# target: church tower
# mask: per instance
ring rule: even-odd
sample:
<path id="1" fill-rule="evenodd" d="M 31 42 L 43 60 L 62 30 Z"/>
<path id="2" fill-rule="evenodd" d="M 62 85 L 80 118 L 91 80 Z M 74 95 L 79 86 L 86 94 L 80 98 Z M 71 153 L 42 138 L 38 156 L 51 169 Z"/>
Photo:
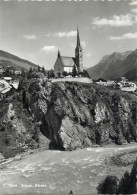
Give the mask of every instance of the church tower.
<path id="1" fill-rule="evenodd" d="M 80 42 L 79 31 L 77 27 L 77 44 L 75 50 L 75 54 L 76 64 L 78 68 L 78 72 L 81 73 L 79 72 L 83 72 L 83 53 L 82 48 Z"/>

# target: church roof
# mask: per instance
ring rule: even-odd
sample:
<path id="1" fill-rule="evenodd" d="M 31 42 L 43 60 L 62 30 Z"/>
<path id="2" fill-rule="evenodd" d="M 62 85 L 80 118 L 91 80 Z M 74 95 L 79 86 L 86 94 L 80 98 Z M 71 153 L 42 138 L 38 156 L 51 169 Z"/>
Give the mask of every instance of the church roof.
<path id="1" fill-rule="evenodd" d="M 72 57 L 62 56 L 61 57 L 62 62 L 65 67 L 73 67 L 75 64 L 75 58 Z"/>

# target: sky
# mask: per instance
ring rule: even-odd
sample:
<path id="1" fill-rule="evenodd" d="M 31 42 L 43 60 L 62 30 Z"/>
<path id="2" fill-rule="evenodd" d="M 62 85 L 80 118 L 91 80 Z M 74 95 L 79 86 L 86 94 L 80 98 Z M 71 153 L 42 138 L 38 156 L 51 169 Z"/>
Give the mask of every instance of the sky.
<path id="1" fill-rule="evenodd" d="M 116 52 L 122 52 L 137 49 L 137 0 L 130 0 L 126 1 L 122 0 L 104 1 L 99 0 L 95 1 L 91 0 L 87 1 L 46 1 L 18 1 L 0 1 L 0 49 L 8 52 L 30 61 L 41 66 L 43 66 L 47 69 L 52 69 L 56 60 L 58 49 L 60 50 L 62 56 L 70 56 L 74 57 L 76 44 L 76 31 L 78 25 L 80 36 L 81 44 L 83 48 L 83 55 L 84 67 L 87 68 L 93 66 L 99 62 L 103 56 Z"/>

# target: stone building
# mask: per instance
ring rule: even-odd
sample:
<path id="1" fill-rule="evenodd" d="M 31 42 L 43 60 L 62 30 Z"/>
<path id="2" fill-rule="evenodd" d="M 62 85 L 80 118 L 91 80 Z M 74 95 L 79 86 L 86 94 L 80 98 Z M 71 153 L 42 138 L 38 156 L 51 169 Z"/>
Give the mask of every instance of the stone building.
<path id="1" fill-rule="evenodd" d="M 58 50 L 58 53 L 56 61 L 54 67 L 54 73 L 56 77 L 60 77 L 63 76 L 63 72 L 66 71 L 64 72 L 71 73 L 72 71 L 74 66 L 75 66 L 78 72 L 83 72 L 83 50 L 81 46 L 80 41 L 79 31 L 77 28 L 77 44 L 75 50 L 75 57 L 61 56 L 60 52 Z"/>

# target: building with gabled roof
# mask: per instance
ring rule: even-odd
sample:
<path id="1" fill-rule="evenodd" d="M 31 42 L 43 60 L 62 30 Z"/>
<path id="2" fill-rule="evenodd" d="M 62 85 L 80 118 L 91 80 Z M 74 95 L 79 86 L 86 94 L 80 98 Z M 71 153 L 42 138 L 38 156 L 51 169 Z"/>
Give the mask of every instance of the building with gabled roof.
<path id="1" fill-rule="evenodd" d="M 80 41 L 79 31 L 77 28 L 77 43 L 75 51 L 75 57 L 61 56 L 60 51 L 58 51 L 58 53 L 56 61 L 54 67 L 54 73 L 56 77 L 60 77 L 64 75 L 63 74 L 64 71 L 68 73 L 72 73 L 73 67 L 75 66 L 77 71 L 80 73 L 81 72 L 83 72 L 83 50 L 81 46 Z"/>

